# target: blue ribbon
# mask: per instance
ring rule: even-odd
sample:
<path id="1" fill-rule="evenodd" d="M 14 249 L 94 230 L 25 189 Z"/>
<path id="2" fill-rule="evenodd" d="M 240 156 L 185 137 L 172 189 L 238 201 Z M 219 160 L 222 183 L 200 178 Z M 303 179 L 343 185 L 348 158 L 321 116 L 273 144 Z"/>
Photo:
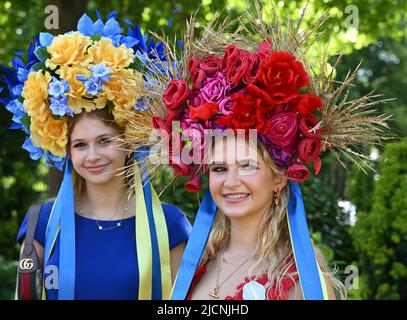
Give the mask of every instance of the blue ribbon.
<path id="1" fill-rule="evenodd" d="M 138 147 L 134 154 L 134 157 L 138 163 L 140 168 L 144 168 L 141 175 L 143 182 L 143 188 L 148 218 L 151 238 L 152 246 L 152 300 L 161 300 L 162 298 L 161 266 L 160 259 L 158 243 L 156 231 L 153 214 L 152 205 L 151 186 L 149 181 L 149 177 L 147 173 L 147 169 L 144 163 L 146 161 L 146 157 L 149 153 L 149 147 Z"/>
<path id="2" fill-rule="evenodd" d="M 324 298 L 316 261 L 307 225 L 304 207 L 300 189 L 297 183 L 289 182 L 290 194 L 288 209 L 288 216 L 295 259 L 303 292 L 304 299 L 321 300 Z M 172 300 L 184 300 L 188 292 L 196 269 L 200 261 L 208 238 L 210 233 L 217 208 L 211 196 L 209 191 L 207 191 L 197 213 L 193 228 L 183 255 L 178 274 L 173 290 Z"/>
<path id="3" fill-rule="evenodd" d="M 318 268 L 308 229 L 304 207 L 303 200 L 300 189 L 297 183 L 289 182 L 290 196 L 288 206 L 288 216 L 291 234 L 292 243 L 296 265 L 300 280 L 303 294 L 305 300 L 323 300 L 324 298 L 318 270 Z"/>
<path id="4" fill-rule="evenodd" d="M 191 233 L 183 255 L 178 274 L 174 286 L 172 296 L 172 300 L 184 300 L 187 294 L 196 269 L 200 261 L 207 241 L 209 236 L 217 209 L 215 202 L 213 200 L 209 190 L 208 190 L 205 195 L 197 213 Z"/>
<path id="5" fill-rule="evenodd" d="M 46 266 L 52 251 L 60 226 L 60 251 L 58 277 L 58 299 L 63 300 L 73 300 L 75 296 L 75 269 L 76 265 L 75 226 L 74 203 L 72 176 L 72 164 L 69 158 L 67 158 L 63 180 L 56 199 L 53 206 L 46 233 L 44 266 Z"/>

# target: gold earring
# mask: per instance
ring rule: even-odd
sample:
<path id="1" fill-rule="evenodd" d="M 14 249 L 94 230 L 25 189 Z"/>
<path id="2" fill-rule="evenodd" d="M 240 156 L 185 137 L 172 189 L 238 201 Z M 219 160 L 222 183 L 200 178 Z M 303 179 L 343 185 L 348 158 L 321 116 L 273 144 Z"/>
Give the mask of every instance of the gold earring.
<path id="1" fill-rule="evenodd" d="M 279 202 L 280 198 L 280 191 L 278 192 L 273 191 L 273 199 L 275 206 L 277 206 Z"/>

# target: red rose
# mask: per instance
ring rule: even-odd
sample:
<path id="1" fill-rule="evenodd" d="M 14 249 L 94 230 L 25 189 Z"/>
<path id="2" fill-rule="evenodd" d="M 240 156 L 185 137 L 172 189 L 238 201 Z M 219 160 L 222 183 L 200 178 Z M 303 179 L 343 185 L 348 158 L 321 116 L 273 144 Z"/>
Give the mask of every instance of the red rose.
<path id="1" fill-rule="evenodd" d="M 166 124 L 162 118 L 157 116 L 153 116 L 152 118 L 152 122 L 153 126 L 156 130 L 156 135 L 160 138 L 160 142 L 164 144 L 164 151 L 168 153 L 170 152 L 170 129 Z"/>
<path id="2" fill-rule="evenodd" d="M 216 72 L 220 70 L 221 64 L 221 59 L 217 57 L 213 54 L 206 56 L 199 64 L 199 68 L 203 70 L 206 74 L 208 76 L 213 76 Z"/>
<path id="3" fill-rule="evenodd" d="M 192 84 L 193 82 L 192 88 L 193 90 L 197 90 L 201 88 L 202 84 L 203 84 L 207 77 L 206 73 L 201 69 L 197 68 L 193 74 L 192 75 Z"/>
<path id="4" fill-rule="evenodd" d="M 174 170 L 174 175 L 179 176 L 188 177 L 186 176 L 191 176 L 191 171 L 190 167 L 185 164 L 181 161 L 180 150 L 176 153 L 178 154 L 172 154 L 170 157 L 170 164 L 171 166 Z"/>
<path id="5" fill-rule="evenodd" d="M 251 55 L 250 59 L 250 63 L 245 73 L 242 77 L 242 82 L 245 84 L 251 84 L 255 82 L 259 65 L 261 61 L 261 57 L 259 54 L 255 53 L 256 54 Z"/>
<path id="6" fill-rule="evenodd" d="M 184 186 L 187 191 L 193 193 L 199 192 L 201 187 L 200 180 L 200 176 L 197 176 L 197 175 L 192 179 L 191 177 L 190 180 L 186 182 Z"/>
<path id="7" fill-rule="evenodd" d="M 185 103 L 188 98 L 190 91 L 187 83 L 183 80 L 171 80 L 163 94 L 163 100 L 168 109 L 174 111 L 178 111 L 180 107 Z"/>
<path id="8" fill-rule="evenodd" d="M 200 63 L 199 59 L 194 56 L 192 56 L 189 61 L 188 64 L 188 70 L 191 75 L 194 74 Z"/>
<path id="9" fill-rule="evenodd" d="M 279 104 L 286 103 L 298 96 L 300 88 L 309 85 L 309 79 L 301 63 L 296 60 L 295 56 L 285 52 L 273 52 L 270 56 L 263 59 L 259 65 L 258 72 L 257 71 L 256 81 L 262 88 L 267 90 L 275 104 Z"/>
<path id="10" fill-rule="evenodd" d="M 226 69 L 225 70 L 225 74 L 228 80 L 231 85 L 231 88 L 235 87 L 239 85 L 243 79 L 242 78 L 246 75 L 249 70 L 251 66 L 252 61 L 251 56 L 248 52 L 244 51 L 240 51 L 237 57 L 232 61 L 234 62 L 229 63 Z"/>
<path id="11" fill-rule="evenodd" d="M 266 39 L 261 42 L 256 53 L 255 54 L 263 58 L 266 56 L 270 56 L 271 55 L 272 43 L 270 39 Z"/>
<path id="12" fill-rule="evenodd" d="M 298 135 L 298 122 L 297 117 L 295 113 L 287 113 L 283 112 L 274 115 L 269 121 L 270 125 L 267 133 L 267 137 L 276 145 L 281 148 L 288 150 L 292 146 L 296 139 Z"/>
<path id="13" fill-rule="evenodd" d="M 301 94 L 296 102 L 296 111 L 303 114 L 311 113 L 317 109 L 321 109 L 322 107 L 322 99 L 319 97 L 309 93 L 304 93 L 306 94 Z"/>
<path id="14" fill-rule="evenodd" d="M 301 161 L 306 163 L 310 162 L 318 158 L 320 153 L 321 147 L 321 140 L 319 139 L 306 138 L 301 140 L 298 146 L 298 156 Z"/>
<path id="15" fill-rule="evenodd" d="M 225 75 L 226 73 L 226 72 L 235 61 L 239 54 L 239 50 L 236 46 L 232 45 L 229 45 L 226 49 L 223 57 L 221 63 L 221 70 Z"/>
<path id="16" fill-rule="evenodd" d="M 214 116 L 219 110 L 219 105 L 216 103 L 212 102 L 208 102 L 208 103 L 203 104 L 198 107 L 194 107 L 190 106 L 189 108 L 190 114 L 190 119 L 193 121 L 198 121 L 202 120 L 203 121 L 208 120 Z"/>
<path id="17" fill-rule="evenodd" d="M 169 130 L 171 129 L 167 126 L 162 118 L 158 116 L 153 116 L 152 119 L 153 127 L 157 129 L 161 129 L 167 132 L 171 131 Z"/>
<path id="18" fill-rule="evenodd" d="M 299 117 L 299 127 L 300 131 L 305 137 L 312 138 L 316 138 L 320 137 L 322 130 L 322 128 L 318 128 L 317 130 L 310 132 L 311 129 L 315 128 L 315 127 L 319 122 L 315 116 L 311 114 L 301 114 Z"/>
<path id="19" fill-rule="evenodd" d="M 309 176 L 310 174 L 308 169 L 305 165 L 301 164 L 295 163 L 288 168 L 286 172 L 286 177 L 287 175 L 288 179 L 294 182 L 302 182 L 306 180 Z"/>

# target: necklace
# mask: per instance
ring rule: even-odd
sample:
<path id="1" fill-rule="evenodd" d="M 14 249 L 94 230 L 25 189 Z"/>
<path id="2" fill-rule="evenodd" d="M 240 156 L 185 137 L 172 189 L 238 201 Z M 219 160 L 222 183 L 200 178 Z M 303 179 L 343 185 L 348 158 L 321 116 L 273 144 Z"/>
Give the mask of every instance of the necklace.
<path id="1" fill-rule="evenodd" d="M 216 284 L 215 288 L 213 290 L 209 292 L 209 296 L 210 296 L 216 299 L 219 299 L 218 293 L 221 286 L 229 279 L 245 264 L 251 259 L 251 257 L 245 260 L 241 263 L 220 283 L 219 282 L 219 276 L 222 269 L 223 263 L 225 261 L 224 258 L 223 253 L 221 258 L 220 265 L 220 266 L 217 273 Z"/>
<path id="2" fill-rule="evenodd" d="M 95 221 L 97 226 L 98 230 L 102 231 L 106 231 L 114 229 L 121 227 L 121 224 L 124 217 L 127 213 L 129 208 L 125 207 L 121 218 L 118 222 L 115 223 L 117 224 L 110 227 L 104 227 L 98 222 L 102 220 L 93 212 L 94 211 L 88 210 L 92 215 L 96 217 Z M 84 215 L 84 211 L 85 210 L 81 209 L 78 211 L 82 214 L 80 215 Z M 105 221 L 108 221 L 116 215 L 114 213 L 112 216 L 108 217 L 109 218 Z"/>

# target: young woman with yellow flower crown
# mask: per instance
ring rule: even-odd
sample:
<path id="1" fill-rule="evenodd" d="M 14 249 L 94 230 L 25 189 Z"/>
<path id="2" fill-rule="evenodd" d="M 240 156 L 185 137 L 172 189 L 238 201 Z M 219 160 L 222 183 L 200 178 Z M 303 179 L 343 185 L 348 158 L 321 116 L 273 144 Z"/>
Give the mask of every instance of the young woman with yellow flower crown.
<path id="1" fill-rule="evenodd" d="M 23 146 L 34 160 L 44 157 L 48 166 L 52 163 L 60 169 L 65 165 L 64 179 L 56 199 L 42 204 L 34 239 L 34 246 L 43 270 L 42 288 L 35 288 L 39 283 L 35 276 L 24 271 L 30 263 L 20 264 L 16 296 L 21 299 L 35 299 L 42 290 L 42 298 L 51 299 L 169 299 L 172 285 L 190 229 L 190 225 L 184 214 L 175 206 L 160 203 L 146 175 L 140 176 L 138 168 L 143 161 L 140 150 L 133 152 L 126 151 L 126 141 L 123 137 L 129 118 L 149 112 L 136 86 L 149 75 L 142 77 L 137 68 L 148 55 L 159 61 L 163 60 L 162 50 L 152 42 L 147 46 L 138 26 L 131 28 L 126 36 L 120 34 L 120 27 L 114 16 L 108 17 L 105 24 L 100 17 L 95 23 L 86 14 L 78 21 L 78 31 L 56 36 L 42 33 L 36 43 L 30 47 L 26 66 L 19 58 L 13 59 L 13 69 L 3 68 L 6 74 L 4 79 L 9 89 L 10 97 L 2 101 L 13 114 L 13 128 L 23 129 L 28 136 Z M 19 229 L 18 240 L 25 252 L 24 240 L 27 233 L 28 214 Z M 132 181 L 120 170 L 125 167 L 137 173 Z"/>
<path id="2" fill-rule="evenodd" d="M 321 74 L 312 73 L 305 55 L 308 48 L 307 40 L 314 41 L 317 29 L 323 18 L 299 34 L 301 20 L 295 24 L 280 25 L 276 14 L 273 25 L 263 21 L 260 6 L 257 16 L 247 14 L 237 21 L 249 21 L 249 26 L 239 26 L 230 34 L 228 22 L 216 20 L 203 27 L 203 37 L 194 41 L 194 23 L 192 19 L 180 55 L 170 43 L 166 45 L 168 62 L 173 68 L 170 73 L 155 72 L 156 90 L 150 94 L 150 102 L 158 112 L 149 125 L 160 139 L 154 149 L 157 153 L 153 160 L 172 167 L 175 176 L 190 177 L 184 187 L 192 193 L 200 190 L 200 172 L 209 174 L 209 187 L 198 211 L 173 290 L 172 299 L 258 299 L 262 300 L 307 299 L 335 299 L 334 287 L 341 297 L 346 296 L 346 289 L 330 272 L 322 253 L 311 243 L 299 183 L 310 176 L 308 166 L 312 164 L 317 175 L 321 167 L 320 151 L 335 149 L 357 161 L 362 156 L 351 149 L 361 143 L 378 143 L 384 138 L 382 129 L 387 126 L 385 116 L 374 116 L 368 108 L 379 102 L 371 94 L 352 101 L 344 100 L 342 94 L 350 85 L 352 75 L 335 89 L 333 80 L 334 68 L 329 71 L 326 55 L 322 55 L 321 64 L 313 68 Z M 140 135 L 140 121 L 133 123 L 129 130 L 132 140 L 149 145 Z M 155 69 L 151 60 L 151 70 Z"/>

